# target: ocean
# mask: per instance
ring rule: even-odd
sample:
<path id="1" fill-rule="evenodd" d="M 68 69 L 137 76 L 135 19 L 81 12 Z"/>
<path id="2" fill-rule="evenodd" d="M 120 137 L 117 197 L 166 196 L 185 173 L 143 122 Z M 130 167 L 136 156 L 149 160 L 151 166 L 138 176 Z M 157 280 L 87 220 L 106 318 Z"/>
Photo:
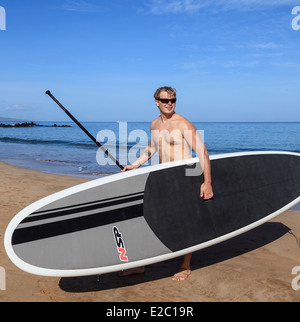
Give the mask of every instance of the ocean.
<path id="1" fill-rule="evenodd" d="M 42 127 L 28 127 L 22 128 L 12 127 L 8 128 L 0 127 L 0 160 L 9 164 L 56 174 L 95 178 L 119 172 L 119 168 L 111 163 L 88 136 L 73 122 L 35 122 Z M 200 132 L 210 155 L 234 152 L 263 151 L 288 151 L 300 153 L 300 122 L 280 123 L 215 123 L 211 122 L 205 123 L 192 122 Z M 133 162 L 148 144 L 150 137 L 150 122 L 87 122 L 81 124 L 111 152 L 123 165 Z M 68 125 L 71 127 L 53 127 L 54 124 L 61 125 Z M 153 162 L 159 162 L 154 157 Z"/>

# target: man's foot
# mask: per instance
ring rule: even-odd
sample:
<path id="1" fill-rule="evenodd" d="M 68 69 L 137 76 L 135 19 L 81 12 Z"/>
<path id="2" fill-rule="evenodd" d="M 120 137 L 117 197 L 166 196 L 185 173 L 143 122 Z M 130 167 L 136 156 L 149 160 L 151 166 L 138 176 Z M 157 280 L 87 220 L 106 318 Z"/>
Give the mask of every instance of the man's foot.
<path id="1" fill-rule="evenodd" d="M 179 273 L 175 274 L 172 278 L 173 281 L 185 281 L 191 274 L 191 270 L 189 269 L 182 269 Z"/>
<path id="2" fill-rule="evenodd" d="M 121 278 L 122 277 L 138 274 L 143 274 L 145 271 L 145 267 L 137 267 L 139 268 L 134 268 L 126 270 L 123 271 L 118 274 Z"/>

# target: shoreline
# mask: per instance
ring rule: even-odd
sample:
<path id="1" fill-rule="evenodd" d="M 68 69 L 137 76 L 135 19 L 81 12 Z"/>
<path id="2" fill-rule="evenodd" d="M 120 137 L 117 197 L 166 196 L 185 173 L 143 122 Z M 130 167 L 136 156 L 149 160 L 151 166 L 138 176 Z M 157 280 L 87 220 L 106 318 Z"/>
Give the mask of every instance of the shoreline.
<path id="1" fill-rule="evenodd" d="M 61 190 L 91 180 L 87 178 L 67 176 L 46 173 L 35 170 L 21 168 L 0 162 L 0 173 L 1 177 L 0 188 L 1 202 L 0 225 L 0 266 L 5 269 L 6 277 L 6 291 L 0 290 L 0 302 L 8 302 L 12 301 L 21 302 L 79 302 L 84 301 L 101 302 L 196 302 L 249 301 L 253 302 L 268 301 L 279 301 L 296 302 L 300 301 L 300 291 L 295 291 L 291 284 L 293 279 L 292 270 L 295 266 L 300 266 L 300 252 L 297 240 L 300 235 L 300 213 L 289 210 L 255 229 L 220 244 L 204 249 L 193 254 L 192 263 L 192 275 L 184 283 L 177 283 L 171 280 L 172 275 L 180 268 L 181 258 L 148 266 L 145 274 L 121 278 L 115 273 L 98 276 L 75 278 L 51 278 L 31 275 L 20 270 L 11 263 L 4 250 L 3 239 L 6 227 L 11 219 L 22 209 L 32 203 L 44 197 Z"/>
<path id="2" fill-rule="evenodd" d="M 118 172 L 96 172 L 98 173 L 91 172 L 81 173 L 78 171 L 70 170 L 71 166 L 69 165 L 67 169 L 60 165 L 65 163 L 61 161 L 42 160 L 40 159 L 29 160 L 15 159 L 2 158 L 0 161 L 5 164 L 23 169 L 28 170 L 38 171 L 46 174 L 71 177 L 82 178 L 92 180 L 96 179 L 117 173 Z M 51 161 L 53 165 L 49 166 L 49 164 Z M 78 168 L 78 166 L 74 165 L 74 168 Z"/>
<path id="3" fill-rule="evenodd" d="M 299 203 L 290 208 L 289 210 L 293 211 L 300 212 L 300 201 Z"/>
<path id="4" fill-rule="evenodd" d="M 0 148 L 1 160 L 19 166 L 57 174 L 93 178 L 99 177 L 103 173 L 119 172 L 119 168 L 109 162 L 105 162 L 105 156 L 97 163 L 98 148 L 76 125 L 69 128 L 58 128 L 48 127 L 55 122 L 39 122 L 44 127 L 14 128 L 7 129 L 1 128 Z M 193 123 L 202 135 L 210 155 L 240 152 L 263 151 L 287 151 L 300 153 L 298 141 L 299 127 L 297 122 L 271 122 L 267 127 L 258 122 L 235 122 L 233 127 L 231 122 L 194 122 Z M 123 166 L 131 162 L 131 158 L 136 158 L 147 145 L 150 138 L 150 122 L 89 122 L 86 126 L 87 130 L 95 136 L 99 133 L 104 135 L 107 130 L 112 136 L 109 142 L 103 143 Z M 291 132 L 296 134 L 288 138 L 284 135 Z M 75 122 L 63 122 L 72 126 Z M 223 136 L 222 142 L 216 138 Z M 62 121 L 56 124 L 63 125 Z M 244 139 L 240 140 L 241 134 Z"/>

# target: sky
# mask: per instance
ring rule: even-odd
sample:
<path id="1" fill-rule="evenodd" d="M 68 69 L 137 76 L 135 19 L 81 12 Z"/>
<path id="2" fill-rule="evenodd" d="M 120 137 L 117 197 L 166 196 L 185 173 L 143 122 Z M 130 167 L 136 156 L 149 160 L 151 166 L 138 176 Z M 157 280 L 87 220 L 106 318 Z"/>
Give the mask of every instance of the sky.
<path id="1" fill-rule="evenodd" d="M 69 121 L 69 119 L 45 93 L 48 89 L 80 122 L 95 121 L 151 121 L 160 114 L 154 103 L 153 94 L 158 87 L 169 86 L 176 88 L 178 100 L 175 111 L 194 122 L 300 122 L 300 1 L 284 0 L 62 0 L 0 0 L 0 6 L 5 9 L 5 30 L 0 30 L 0 116 L 35 121 Z"/>

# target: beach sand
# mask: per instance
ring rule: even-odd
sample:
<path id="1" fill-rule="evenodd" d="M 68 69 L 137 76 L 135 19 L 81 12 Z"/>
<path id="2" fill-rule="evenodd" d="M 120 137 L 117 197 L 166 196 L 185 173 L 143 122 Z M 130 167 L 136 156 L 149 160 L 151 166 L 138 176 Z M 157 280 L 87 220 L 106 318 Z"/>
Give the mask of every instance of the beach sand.
<path id="1" fill-rule="evenodd" d="M 16 301 L 33 302 L 57 302 L 72 301 L 119 302 L 123 301 L 136 302 L 140 301 L 177 302 L 262 301 L 285 301 L 298 302 L 300 298 L 300 291 L 292 289 L 292 280 L 297 276 L 292 274 L 292 269 L 300 264 L 300 250 L 298 237 L 300 237 L 300 212 L 287 211 L 269 222 L 247 233 L 215 246 L 194 253 L 192 261 L 192 275 L 184 282 L 175 282 L 171 280 L 172 275 L 180 268 L 181 258 L 148 266 L 145 274 L 120 278 L 114 273 L 98 276 L 71 278 L 52 278 L 31 275 L 20 270 L 9 260 L 4 249 L 3 240 L 5 230 L 10 220 L 22 209 L 36 200 L 63 189 L 90 180 L 84 178 L 60 176 L 14 167 L 0 162 L 0 195 L 1 200 L 0 223 L 0 266 L 4 268 L 6 273 L 6 290 L 0 290 L 0 302 Z"/>

